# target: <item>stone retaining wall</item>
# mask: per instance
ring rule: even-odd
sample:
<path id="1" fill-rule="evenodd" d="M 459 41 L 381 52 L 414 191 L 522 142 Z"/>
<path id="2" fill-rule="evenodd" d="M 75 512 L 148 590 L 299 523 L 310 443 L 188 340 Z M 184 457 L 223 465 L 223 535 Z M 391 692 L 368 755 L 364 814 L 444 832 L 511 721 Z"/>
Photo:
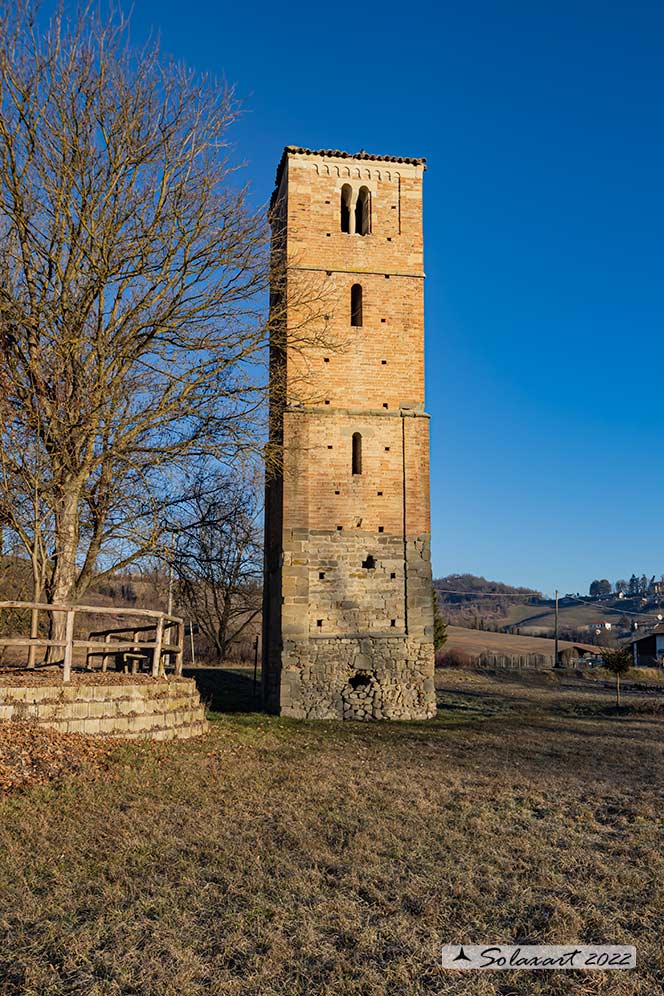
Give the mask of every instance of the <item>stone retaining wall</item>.
<path id="1" fill-rule="evenodd" d="M 194 679 L 179 679 L 150 683 L 94 685 L 90 684 L 15 686 L 0 687 L 0 720 L 35 720 L 38 724 L 61 732 L 105 735 L 131 739 L 146 738 L 158 740 L 183 739 L 203 734 L 208 729 L 203 707 Z"/>

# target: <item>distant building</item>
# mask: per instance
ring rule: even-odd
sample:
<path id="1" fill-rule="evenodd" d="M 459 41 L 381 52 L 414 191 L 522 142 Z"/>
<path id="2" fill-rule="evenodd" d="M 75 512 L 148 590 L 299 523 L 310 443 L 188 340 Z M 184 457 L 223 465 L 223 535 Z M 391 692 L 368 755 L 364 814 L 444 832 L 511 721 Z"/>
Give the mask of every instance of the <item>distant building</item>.
<path id="1" fill-rule="evenodd" d="M 632 647 L 635 666 L 664 666 L 664 623 L 659 623 L 651 633 L 632 640 Z"/>
<path id="2" fill-rule="evenodd" d="M 607 621 L 600 621 L 588 625 L 587 628 L 590 631 L 594 631 L 605 630 L 610 631 L 612 628 L 612 623 Z"/>

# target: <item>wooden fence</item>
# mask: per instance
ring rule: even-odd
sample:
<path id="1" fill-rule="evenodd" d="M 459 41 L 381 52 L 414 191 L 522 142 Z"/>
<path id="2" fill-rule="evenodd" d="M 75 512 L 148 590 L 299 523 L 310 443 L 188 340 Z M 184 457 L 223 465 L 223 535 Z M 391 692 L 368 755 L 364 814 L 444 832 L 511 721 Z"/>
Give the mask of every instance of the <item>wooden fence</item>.
<path id="1" fill-rule="evenodd" d="M 482 668 L 514 670 L 528 669 L 539 670 L 552 669 L 554 665 L 553 656 L 537 654 L 516 655 L 492 654 L 487 652 L 480 655 L 477 660 L 477 666 Z"/>
<path id="2" fill-rule="evenodd" d="M 86 651 L 86 669 L 91 670 L 91 659 L 98 656 L 102 659 L 101 669 L 106 671 L 110 655 L 122 654 L 135 659 L 151 658 L 151 673 L 155 678 L 164 670 L 166 654 L 169 664 L 172 657 L 175 674 L 180 675 L 182 671 L 183 655 L 184 623 L 183 618 L 155 610 L 77 605 L 53 605 L 46 603 L 11 601 L 0 601 L 0 613 L 4 610 L 29 610 L 31 614 L 31 637 L 7 637 L 0 635 L 0 646 L 28 649 L 27 669 L 34 668 L 36 649 L 54 647 L 63 650 L 62 668 L 63 682 L 70 682 L 74 653 L 78 649 Z M 88 639 L 76 639 L 74 635 L 77 616 L 103 613 L 143 620 L 155 620 L 147 625 L 109 629 L 90 633 Z M 55 640 L 39 637 L 39 616 L 42 612 L 54 615 L 58 613 L 65 616 L 65 640 Z M 141 638 L 154 630 L 154 639 L 149 640 Z"/>

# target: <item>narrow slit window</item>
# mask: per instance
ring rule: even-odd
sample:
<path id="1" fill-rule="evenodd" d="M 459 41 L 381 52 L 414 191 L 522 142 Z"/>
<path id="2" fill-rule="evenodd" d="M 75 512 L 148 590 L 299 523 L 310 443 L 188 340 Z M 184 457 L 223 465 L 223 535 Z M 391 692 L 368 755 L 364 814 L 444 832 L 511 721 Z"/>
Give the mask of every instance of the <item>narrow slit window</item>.
<path id="1" fill-rule="evenodd" d="M 352 437 L 352 475 L 362 475 L 362 434 L 355 432 Z"/>
<path id="2" fill-rule="evenodd" d="M 341 191 L 340 215 L 341 229 L 341 233 L 350 233 L 351 209 L 352 190 L 350 184 L 344 184 Z"/>
<path id="3" fill-rule="evenodd" d="M 363 186 L 359 190 L 355 208 L 355 232 L 363 236 L 370 234 L 371 230 L 371 194 L 367 187 Z"/>
<path id="4" fill-rule="evenodd" d="M 363 323 L 363 292 L 361 284 L 353 284 L 351 288 L 351 326 L 356 327 L 362 327 Z"/>

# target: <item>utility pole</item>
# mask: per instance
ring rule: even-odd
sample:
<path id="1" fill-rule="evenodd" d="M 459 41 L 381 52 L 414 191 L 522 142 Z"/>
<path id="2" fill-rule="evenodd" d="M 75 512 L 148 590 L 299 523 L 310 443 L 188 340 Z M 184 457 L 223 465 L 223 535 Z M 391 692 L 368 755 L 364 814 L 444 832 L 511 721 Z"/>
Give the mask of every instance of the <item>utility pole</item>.
<path id="1" fill-rule="evenodd" d="M 554 655 L 554 667 L 557 668 L 560 666 L 559 661 L 559 593 L 556 588 L 555 595 L 555 632 Z"/>
<path id="2" fill-rule="evenodd" d="M 190 638 L 191 658 L 192 666 L 195 666 L 196 662 L 195 655 L 194 630 L 194 624 L 191 618 L 189 622 Z"/>
<path id="3" fill-rule="evenodd" d="M 169 564 L 168 585 L 168 591 L 167 614 L 170 616 L 173 612 L 173 599 L 174 577 L 172 560 Z"/>
<path id="4" fill-rule="evenodd" d="M 171 529 L 171 538 L 170 545 L 168 549 L 168 563 L 169 567 L 168 576 L 168 591 L 167 614 L 171 616 L 173 612 L 174 590 L 174 559 L 176 547 L 175 532 Z"/>
<path id="5" fill-rule="evenodd" d="M 175 548 L 175 537 L 173 531 L 171 531 L 171 541 L 169 554 L 168 591 L 167 615 L 172 617 L 173 611 L 174 577 L 174 568 L 173 564 Z M 171 662 L 171 654 L 166 654 L 164 658 L 164 665 L 169 666 Z M 168 631 L 170 636 L 171 631 L 170 628 Z"/>

